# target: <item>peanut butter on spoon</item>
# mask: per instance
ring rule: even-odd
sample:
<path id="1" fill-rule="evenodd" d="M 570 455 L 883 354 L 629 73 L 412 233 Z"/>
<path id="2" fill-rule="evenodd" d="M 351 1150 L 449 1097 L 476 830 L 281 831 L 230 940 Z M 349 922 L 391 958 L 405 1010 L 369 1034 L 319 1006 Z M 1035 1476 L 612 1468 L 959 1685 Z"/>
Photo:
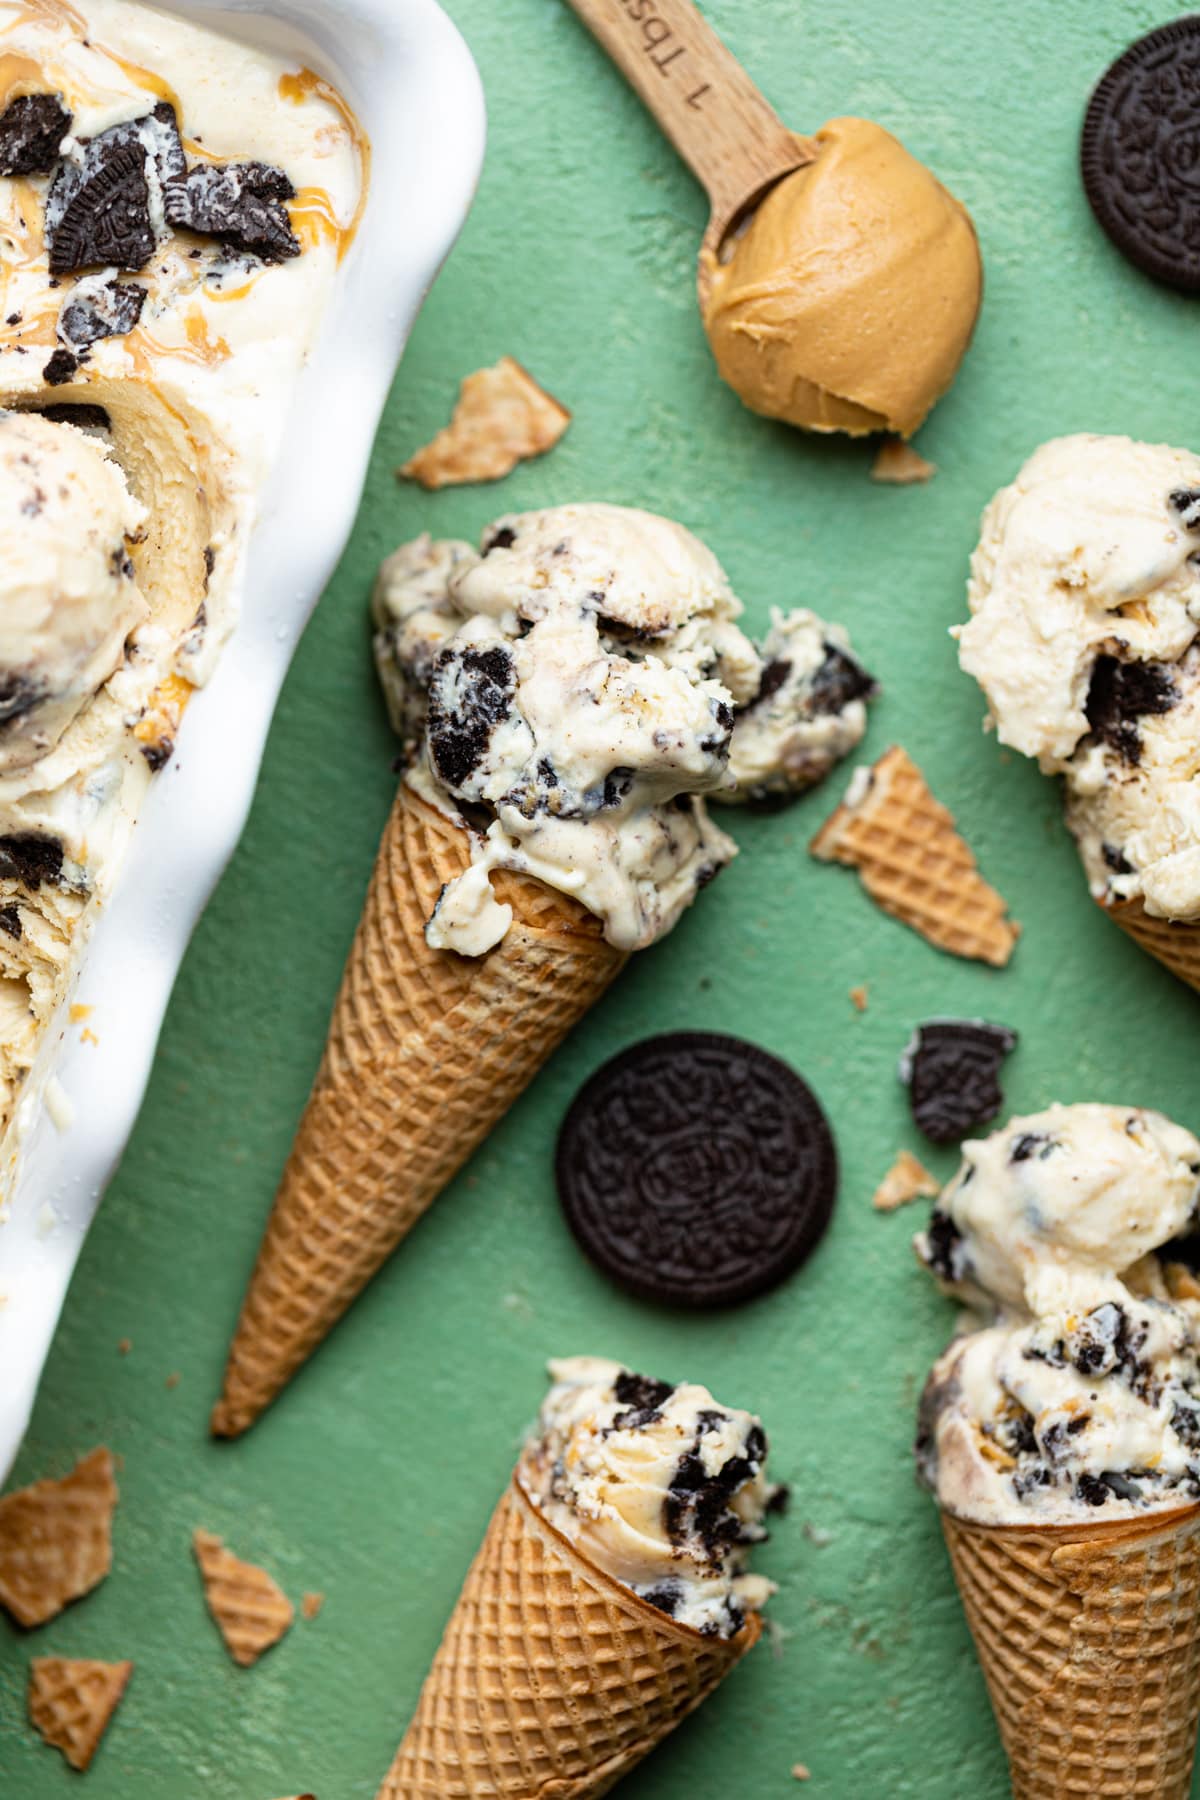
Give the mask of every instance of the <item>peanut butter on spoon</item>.
<path id="1" fill-rule="evenodd" d="M 750 409 L 806 429 L 859 435 L 886 430 L 910 437 L 952 382 L 972 335 L 982 296 L 982 262 L 970 215 L 926 167 L 881 126 L 860 118 L 835 118 L 809 138 L 789 131 L 689 0 L 655 0 L 652 11 L 601 0 L 569 0 L 708 190 L 712 214 L 699 251 L 698 288 L 701 312 L 719 373 Z"/>

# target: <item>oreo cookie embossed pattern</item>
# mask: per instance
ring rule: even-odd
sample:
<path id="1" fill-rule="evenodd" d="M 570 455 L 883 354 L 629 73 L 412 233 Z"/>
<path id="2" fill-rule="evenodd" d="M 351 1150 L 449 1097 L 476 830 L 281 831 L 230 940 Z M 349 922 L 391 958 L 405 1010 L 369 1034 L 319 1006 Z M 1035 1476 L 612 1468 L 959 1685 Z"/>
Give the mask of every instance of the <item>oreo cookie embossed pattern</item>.
<path id="1" fill-rule="evenodd" d="M 604 1065 L 576 1096 L 559 1136 L 556 1167 L 560 1198 L 572 1231 L 589 1257 L 622 1286 L 642 1298 L 699 1309 L 739 1303 L 770 1290 L 808 1257 L 829 1223 L 837 1190 L 837 1150 L 822 1108 L 806 1084 L 785 1064 L 752 1044 L 718 1034 L 684 1032 L 646 1039 Z"/>
<path id="2" fill-rule="evenodd" d="M 1082 133 L 1081 166 L 1085 190 L 1098 222 L 1125 256 L 1153 278 L 1184 291 L 1200 292 L 1200 17 L 1192 16 L 1172 22 L 1133 43 L 1102 77 L 1089 102 Z"/>

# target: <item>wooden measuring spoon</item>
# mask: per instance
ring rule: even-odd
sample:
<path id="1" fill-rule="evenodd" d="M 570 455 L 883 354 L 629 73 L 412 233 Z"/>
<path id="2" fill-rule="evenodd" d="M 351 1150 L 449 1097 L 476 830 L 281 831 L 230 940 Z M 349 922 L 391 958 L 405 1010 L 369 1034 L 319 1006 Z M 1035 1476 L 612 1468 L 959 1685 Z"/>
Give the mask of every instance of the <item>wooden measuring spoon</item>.
<path id="1" fill-rule="evenodd" d="M 690 0 L 653 0 L 652 9 L 639 0 L 568 0 L 570 4 L 632 86 L 706 190 L 710 201 L 710 219 L 701 243 L 697 279 L 702 308 L 705 302 L 710 269 L 728 235 L 772 186 L 789 173 L 814 161 L 819 151 L 814 141 L 790 131 Z"/>
<path id="2" fill-rule="evenodd" d="M 568 0 L 633 87 L 710 195 L 710 218 L 700 246 L 697 282 L 700 307 L 718 372 L 752 411 L 810 430 L 861 435 L 886 430 L 910 437 L 951 384 L 971 339 L 982 295 L 982 265 L 971 217 L 930 171 L 880 125 L 858 118 L 831 119 L 814 138 L 790 131 L 689 0 Z M 808 167 L 813 172 L 795 185 L 786 178 Z"/>

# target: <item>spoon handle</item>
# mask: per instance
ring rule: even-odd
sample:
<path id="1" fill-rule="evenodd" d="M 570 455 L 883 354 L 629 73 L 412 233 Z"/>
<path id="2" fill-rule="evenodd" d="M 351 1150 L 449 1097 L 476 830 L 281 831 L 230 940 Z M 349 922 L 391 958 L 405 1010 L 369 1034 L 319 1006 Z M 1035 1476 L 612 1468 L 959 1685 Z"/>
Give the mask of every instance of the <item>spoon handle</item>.
<path id="1" fill-rule="evenodd" d="M 567 0 L 635 90 L 709 194 L 714 215 L 726 219 L 779 176 L 813 159 L 816 148 L 786 127 L 735 58 L 690 0 Z"/>

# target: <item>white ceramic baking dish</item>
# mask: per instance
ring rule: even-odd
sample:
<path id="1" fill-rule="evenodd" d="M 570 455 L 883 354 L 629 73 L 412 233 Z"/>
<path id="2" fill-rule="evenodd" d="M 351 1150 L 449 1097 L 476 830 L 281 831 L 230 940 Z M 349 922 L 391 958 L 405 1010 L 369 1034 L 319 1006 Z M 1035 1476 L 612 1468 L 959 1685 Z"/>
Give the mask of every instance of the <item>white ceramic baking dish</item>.
<path id="1" fill-rule="evenodd" d="M 17 1453 L 66 1291 L 84 1236 L 137 1116 L 173 981 L 194 925 L 239 837 L 249 808 L 274 705 L 295 645 L 349 535 L 381 409 L 414 317 L 468 210 L 482 160 L 485 126 L 482 86 L 466 45 L 434 0 L 172 0 L 167 9 L 273 49 L 299 50 L 301 60 L 332 80 L 351 101 L 372 142 L 370 195 L 358 236 L 344 263 L 312 360 L 299 380 L 285 441 L 248 551 L 242 615 L 209 685 L 194 698 L 179 734 L 179 752 L 153 785 L 110 906 L 94 929 L 77 992 L 86 994 L 96 1045 L 59 1026 L 53 1098 L 31 1125 L 7 1219 L 0 1227 L 0 1481 Z"/>

